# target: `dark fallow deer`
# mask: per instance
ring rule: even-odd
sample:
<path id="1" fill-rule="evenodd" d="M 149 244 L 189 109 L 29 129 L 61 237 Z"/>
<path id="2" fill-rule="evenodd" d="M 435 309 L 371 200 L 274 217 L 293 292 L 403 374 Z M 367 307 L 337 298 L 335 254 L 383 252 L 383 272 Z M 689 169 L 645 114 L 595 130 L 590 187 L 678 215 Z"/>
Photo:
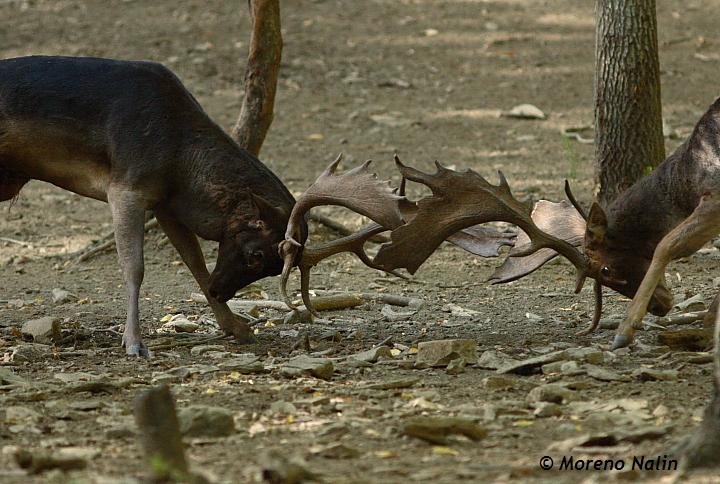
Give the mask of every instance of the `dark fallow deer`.
<path id="1" fill-rule="evenodd" d="M 582 248 L 586 262 L 584 274 L 596 280 L 596 287 L 607 286 L 632 299 L 626 318 L 618 328 L 612 347 L 619 348 L 630 344 L 647 311 L 657 315 L 665 315 L 673 306 L 673 298 L 664 281 L 665 269 L 672 260 L 691 255 L 720 233 L 720 100 L 717 100 L 700 119 L 689 138 L 653 172 L 623 192 L 606 209 L 594 202 L 586 217 L 583 209 L 575 201 L 566 183 L 566 192 L 578 211 L 570 209 L 555 210 L 554 217 L 577 220 L 578 214 L 586 218 L 586 223 L 576 223 L 561 237 L 568 241 L 582 239 Z M 526 257 L 509 257 L 492 278 L 493 282 L 506 282 L 528 274 L 548 260 L 531 260 Z M 717 296 L 708 314 L 708 325 L 714 322 L 714 313 L 719 301 Z"/>
<path id="2" fill-rule="evenodd" d="M 144 271 L 143 254 L 145 212 L 151 210 L 203 290 L 222 330 L 245 342 L 254 339 L 246 321 L 231 312 L 226 303 L 239 288 L 264 277 L 280 274 L 284 263 L 278 254 L 278 243 L 283 240 L 294 198 L 276 176 L 256 158 L 237 145 L 204 111 L 175 75 L 160 64 L 90 58 L 48 57 L 40 56 L 0 60 L 0 202 L 14 199 L 29 179 L 45 181 L 78 194 L 108 203 L 112 216 L 119 259 L 128 293 L 127 320 L 122 340 L 128 355 L 149 356 L 141 335 L 138 301 Z M 220 242 L 216 268 L 209 274 L 196 236 Z M 297 229 L 303 241 L 307 228 L 302 220 Z"/>

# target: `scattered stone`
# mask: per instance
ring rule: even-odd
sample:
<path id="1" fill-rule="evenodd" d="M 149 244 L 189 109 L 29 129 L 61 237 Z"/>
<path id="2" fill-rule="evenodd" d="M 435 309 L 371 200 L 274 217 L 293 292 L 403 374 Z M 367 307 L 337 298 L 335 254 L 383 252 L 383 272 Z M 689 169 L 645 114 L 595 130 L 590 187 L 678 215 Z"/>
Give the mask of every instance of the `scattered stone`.
<path id="1" fill-rule="evenodd" d="M 313 317 L 309 310 L 305 309 L 297 309 L 289 312 L 284 316 L 283 323 L 288 325 L 303 324 L 311 324 L 313 321 Z"/>
<path id="2" fill-rule="evenodd" d="M 592 365 L 585 365 L 584 368 L 588 376 L 601 381 L 631 381 L 630 377 L 620 374 L 616 372 Z"/>
<path id="3" fill-rule="evenodd" d="M 523 374 L 524 375 L 531 374 L 544 364 L 567 359 L 566 349 L 552 352 L 539 356 L 517 361 L 504 366 L 497 369 L 497 372 L 502 374 L 509 373 Z"/>
<path id="4" fill-rule="evenodd" d="M 42 344 L 31 344 L 22 344 L 7 349 L 3 357 L 3 361 L 16 363 L 27 362 L 35 362 L 46 358 L 51 350 L 50 346 Z"/>
<path id="5" fill-rule="evenodd" d="M 42 418 L 41 414 L 31 408 L 24 406 L 8 406 L 3 409 L 5 424 L 34 424 L 39 422 Z"/>
<path id="6" fill-rule="evenodd" d="M 542 120 L 546 119 L 546 115 L 538 108 L 531 104 L 522 104 L 514 106 L 510 111 L 505 111 L 501 113 L 501 116 L 523 119 L 535 119 Z"/>
<path id="7" fill-rule="evenodd" d="M 469 339 L 449 339 L 445 340 L 439 340 L 422 342 L 418 344 L 418 351 L 416 359 L 416 366 L 434 367 L 445 366 L 451 361 L 458 358 L 464 358 L 467 364 L 473 364 L 478 361 L 477 352 L 477 341 Z"/>
<path id="8" fill-rule="evenodd" d="M 85 372 L 69 372 L 67 373 L 57 373 L 53 375 L 54 378 L 63 382 L 64 383 L 76 383 L 82 381 L 86 381 L 84 382 L 95 380 L 99 378 L 99 375 L 97 375 Z"/>
<path id="9" fill-rule="evenodd" d="M 368 385 L 362 388 L 376 390 L 389 390 L 409 388 L 413 386 L 421 380 L 417 377 L 407 377 L 409 378 L 404 378 L 377 383 Z"/>
<path id="10" fill-rule="evenodd" d="M 295 415 L 297 412 L 297 408 L 293 403 L 285 401 L 276 401 L 271 404 L 270 408 L 270 412 L 274 414 L 291 415 Z"/>
<path id="11" fill-rule="evenodd" d="M 455 375 L 463 373 L 467 364 L 466 359 L 462 357 L 460 358 L 454 359 L 449 362 L 446 369 L 446 373 L 451 375 Z"/>
<path id="12" fill-rule="evenodd" d="M 702 294 L 698 294 L 676 304 L 675 304 L 674 308 L 677 308 L 679 312 L 683 312 L 703 311 L 707 309 L 706 305 L 703 298 Z"/>
<path id="13" fill-rule="evenodd" d="M 419 438 L 428 442 L 440 445 L 447 445 L 449 435 L 462 435 L 470 439 L 475 441 L 483 439 L 487 434 L 487 430 L 475 423 L 472 419 L 460 417 L 431 417 L 421 416 L 406 419 L 403 423 L 402 433 L 406 435 Z"/>
<path id="14" fill-rule="evenodd" d="M 658 340 L 661 344 L 669 346 L 672 350 L 695 351 L 699 352 L 704 351 L 711 347 L 713 343 L 713 336 L 712 331 L 708 329 L 690 328 L 676 331 L 664 331 L 658 335 Z"/>
<path id="15" fill-rule="evenodd" d="M 597 365 L 603 363 L 605 358 L 604 351 L 589 347 L 578 347 L 576 348 L 569 348 L 565 350 L 566 359 Z"/>
<path id="16" fill-rule="evenodd" d="M 491 376 L 484 378 L 481 382 L 484 388 L 491 390 L 500 390 L 512 388 L 515 386 L 515 381 L 511 378 L 503 376 Z"/>
<path id="17" fill-rule="evenodd" d="M 52 299 L 54 304 L 63 304 L 78 299 L 76 295 L 73 294 L 66 290 L 58 288 L 54 288 L 52 291 Z"/>
<path id="18" fill-rule="evenodd" d="M 640 368 L 632 372 L 632 376 L 642 381 L 676 381 L 678 378 L 678 370 L 663 370 L 648 368 Z"/>
<path id="19" fill-rule="evenodd" d="M 362 453 L 358 450 L 341 443 L 336 443 L 325 446 L 314 446 L 309 449 L 310 453 L 317 456 L 329 459 L 349 459 L 359 457 Z"/>
<path id="20" fill-rule="evenodd" d="M 85 459 L 73 457 L 67 457 L 60 455 L 54 456 L 47 454 L 23 449 L 19 449 L 15 453 L 14 457 L 17 464 L 29 474 L 33 475 L 40 474 L 47 471 L 58 469 L 64 471 L 79 470 L 87 468 L 87 462 Z"/>
<path id="21" fill-rule="evenodd" d="M 669 409 L 666 405 L 660 404 L 653 410 L 652 414 L 653 416 L 658 418 L 665 417 L 669 415 Z"/>
<path id="22" fill-rule="evenodd" d="M 316 481 L 316 476 L 308 470 L 306 462 L 299 456 L 292 456 L 288 457 L 276 451 L 271 450 L 261 455 L 258 475 L 255 476 L 255 482 L 263 482 L 289 484 L 296 484 Z"/>
<path id="23" fill-rule="evenodd" d="M 198 345 L 193 347 L 192 347 L 190 352 L 192 356 L 199 356 L 210 351 L 225 351 L 225 345 Z"/>
<path id="24" fill-rule="evenodd" d="M 496 369 L 517 363 L 517 361 L 506 354 L 495 350 L 488 350 L 483 352 L 479 359 L 478 358 L 477 366 L 481 368 Z"/>
<path id="25" fill-rule="evenodd" d="M 233 413 L 225 408 L 207 406 L 195 405 L 181 409 L 178 414 L 178 418 L 180 427 L 180 432 L 184 435 L 190 437 L 221 437 L 230 435 L 235 432 L 235 427 Z"/>
<path id="26" fill-rule="evenodd" d="M 348 357 L 348 358 L 370 363 L 374 363 L 381 359 L 394 359 L 390 347 L 382 345 L 369 350 L 353 354 Z"/>
<path id="27" fill-rule="evenodd" d="M 197 331 L 201 326 L 197 323 L 189 320 L 182 314 L 178 314 L 173 316 L 170 320 L 161 327 L 162 330 L 169 331 L 173 331 L 179 333 L 193 333 Z"/>
<path id="28" fill-rule="evenodd" d="M 58 318 L 47 316 L 38 319 L 30 320 L 24 323 L 21 330 L 23 338 L 42 344 L 50 344 L 58 342 L 61 334 L 60 321 Z"/>
<path id="29" fill-rule="evenodd" d="M 259 357 L 253 354 L 240 354 L 233 358 L 222 362 L 218 365 L 221 370 L 228 371 L 236 371 L 242 374 L 252 374 L 263 373 L 267 371 L 264 366 Z"/>
<path id="30" fill-rule="evenodd" d="M 456 317 L 463 318 L 473 318 L 481 314 L 479 311 L 471 310 L 460 306 L 455 304 L 450 303 L 445 305 L 441 309 L 442 311 L 451 313 L 451 315 Z"/>
<path id="31" fill-rule="evenodd" d="M 565 360 L 557 361 L 545 364 L 541 366 L 541 370 L 544 375 L 549 375 L 553 374 L 560 373 L 563 364 L 568 362 Z"/>
<path id="32" fill-rule="evenodd" d="M 229 358 L 233 356 L 233 352 L 223 351 L 209 351 L 203 354 L 205 355 L 205 356 L 211 359 L 219 360 L 223 360 Z"/>
<path id="33" fill-rule="evenodd" d="M 576 399 L 575 393 L 567 388 L 564 384 L 554 383 L 549 383 L 538 386 L 532 389 L 527 395 L 526 400 L 528 403 L 543 402 L 548 402 L 562 404 Z"/>
<path id="34" fill-rule="evenodd" d="M 560 371 L 563 375 L 572 376 L 580 375 L 585 373 L 585 369 L 580 366 L 577 361 L 572 360 L 564 362 L 560 366 Z"/>
<path id="35" fill-rule="evenodd" d="M 538 402 L 534 405 L 535 409 L 533 413 L 536 417 L 541 418 L 558 417 L 562 415 L 562 408 L 558 404 L 550 402 Z"/>
<path id="36" fill-rule="evenodd" d="M 15 374 L 11 369 L 7 368 L 0 368 L 0 385 L 22 385 L 27 382 L 21 377 Z"/>
<path id="37" fill-rule="evenodd" d="M 395 310 L 389 305 L 384 305 L 381 310 L 381 314 L 386 321 L 394 322 L 397 321 L 404 321 L 409 319 L 417 313 L 417 309 L 413 310 L 409 310 L 399 311 Z"/>
<path id="38" fill-rule="evenodd" d="M 281 373 L 287 377 L 296 377 L 304 375 L 309 375 L 323 379 L 330 379 L 334 372 L 334 368 L 332 360 L 324 358 L 315 358 L 305 355 L 300 355 L 289 360 L 286 364 L 281 367 Z"/>

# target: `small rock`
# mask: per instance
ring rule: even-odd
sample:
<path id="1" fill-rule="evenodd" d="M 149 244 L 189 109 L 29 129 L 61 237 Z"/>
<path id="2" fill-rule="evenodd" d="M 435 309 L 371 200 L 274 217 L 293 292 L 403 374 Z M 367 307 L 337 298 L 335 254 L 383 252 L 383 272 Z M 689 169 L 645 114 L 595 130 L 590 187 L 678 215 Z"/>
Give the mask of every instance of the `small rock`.
<path id="1" fill-rule="evenodd" d="M 423 416 L 407 418 L 403 423 L 402 432 L 406 435 L 419 438 L 432 443 L 441 445 L 445 445 L 448 441 L 447 437 L 451 435 L 463 435 L 472 440 L 480 440 L 487 435 L 487 430 L 475 423 L 473 419 L 461 417 L 428 417 Z"/>
<path id="2" fill-rule="evenodd" d="M 539 356 L 517 361 L 497 369 L 498 374 L 499 373 L 531 374 L 538 368 L 545 364 L 553 362 L 567 359 L 566 349 L 552 352 Z"/>
<path id="3" fill-rule="evenodd" d="M 564 375 L 572 376 L 584 374 L 585 370 L 581 368 L 577 361 L 571 360 L 572 361 L 563 362 L 560 366 L 560 372 Z"/>
<path id="4" fill-rule="evenodd" d="M 348 357 L 349 358 L 370 363 L 374 363 L 381 359 L 392 359 L 393 357 L 391 352 L 391 348 L 383 345 L 363 352 L 353 354 Z"/>
<path id="5" fill-rule="evenodd" d="M 381 314 L 386 321 L 394 322 L 397 321 L 404 321 L 409 319 L 418 312 L 415 310 L 396 311 L 389 305 L 384 305 L 381 310 Z"/>
<path id="6" fill-rule="evenodd" d="M 210 359 L 216 359 L 216 360 L 229 358 L 233 356 L 233 352 L 223 351 L 209 351 L 203 354 Z"/>
<path id="7" fill-rule="evenodd" d="M 454 359 L 449 362 L 446 369 L 446 373 L 451 375 L 455 375 L 463 373 L 467 364 L 466 359 L 462 357 L 460 358 Z"/>
<path id="8" fill-rule="evenodd" d="M 271 450 L 261 454 L 259 461 L 259 472 L 255 479 L 255 482 L 263 482 L 289 484 L 298 484 L 304 482 L 311 482 L 316 480 L 316 476 L 308 470 L 306 462 L 299 456 L 286 456 L 277 451 Z"/>
<path id="9" fill-rule="evenodd" d="M 52 291 L 52 299 L 54 304 L 63 304 L 77 299 L 77 296 L 63 289 L 58 288 L 54 288 Z"/>
<path id="10" fill-rule="evenodd" d="M 537 119 L 542 120 L 546 119 L 546 115 L 538 108 L 531 104 L 522 104 L 515 106 L 509 111 L 500 113 L 502 116 L 523 119 Z"/>
<path id="11" fill-rule="evenodd" d="M 680 312 L 704 311 L 706 307 L 702 294 L 698 294 L 678 303 L 674 307 Z"/>
<path id="12" fill-rule="evenodd" d="M 483 352 L 479 359 L 478 358 L 477 366 L 481 368 L 496 369 L 517 363 L 517 361 L 506 354 L 495 350 L 488 350 Z"/>
<path id="13" fill-rule="evenodd" d="M 678 370 L 662 370 L 647 368 L 641 368 L 636 370 L 632 374 L 633 376 L 641 381 L 676 381 L 678 378 Z"/>
<path id="14" fill-rule="evenodd" d="M 625 375 L 622 375 L 616 372 L 592 365 L 587 365 L 583 368 L 585 368 L 587 375 L 595 379 L 602 381 L 630 381 L 629 377 Z"/>
<path id="15" fill-rule="evenodd" d="M 532 414 L 539 418 L 558 417 L 562 415 L 562 409 L 558 404 L 550 402 L 537 402 L 535 405 L 535 409 Z"/>
<path id="16" fill-rule="evenodd" d="M 533 388 L 527 395 L 526 400 L 528 403 L 543 402 L 547 402 L 560 404 L 575 400 L 575 393 L 567 388 L 565 385 L 556 383 L 549 383 Z"/>
<path id="17" fill-rule="evenodd" d="M 325 446 L 314 446 L 309 449 L 310 453 L 317 456 L 329 459 L 349 459 L 358 457 L 362 454 L 359 450 L 349 447 L 341 443 L 336 443 Z"/>
<path id="18" fill-rule="evenodd" d="M 95 380 L 99 378 L 99 375 L 89 373 L 85 372 L 68 372 L 66 373 L 57 373 L 53 375 L 55 379 L 62 381 L 64 383 L 76 383 L 82 381 L 86 381 L 84 382 Z"/>
<path id="19" fill-rule="evenodd" d="M 450 303 L 442 307 L 442 311 L 450 312 L 452 316 L 463 318 L 473 318 L 482 313 L 478 311 L 467 309 L 455 304 Z"/>
<path id="20" fill-rule="evenodd" d="M 329 379 L 332 377 L 334 370 L 333 362 L 329 359 L 323 358 L 315 358 L 305 355 L 301 355 L 289 360 L 286 364 L 281 367 L 281 373 L 287 377 L 295 377 L 303 375 L 309 375 L 323 379 Z"/>
<path id="21" fill-rule="evenodd" d="M 433 367 L 440 366 L 446 366 L 451 361 L 458 358 L 464 358 L 467 364 L 473 364 L 478 361 L 477 352 L 477 341 L 468 339 L 448 339 L 423 342 L 418 344 L 418 351 L 416 361 L 416 365 Z"/>
<path id="22" fill-rule="evenodd" d="M 233 413 L 225 408 L 195 405 L 187 407 L 180 410 L 178 417 L 181 433 L 186 436 L 191 437 L 217 437 L 228 436 L 235 432 L 235 427 Z"/>
<path id="23" fill-rule="evenodd" d="M 241 373 L 246 373 L 244 370 L 251 369 L 255 370 L 259 364 L 260 368 L 264 370 L 264 366 L 260 361 L 260 357 L 249 353 L 244 354 L 238 354 L 232 358 L 219 363 L 218 365 L 221 370 L 228 371 L 238 371 Z M 255 373 L 255 371 L 249 371 L 248 373 Z"/>
<path id="24" fill-rule="evenodd" d="M 290 402 L 284 401 L 276 401 L 271 404 L 270 408 L 270 412 L 274 414 L 290 415 L 294 415 L 297 413 L 297 409 L 295 405 Z"/>
<path id="25" fill-rule="evenodd" d="M 674 350 L 703 351 L 712 346 L 713 342 L 713 335 L 711 330 L 696 328 L 690 328 L 686 329 L 673 331 L 664 331 L 658 335 L 658 341 Z"/>
<path id="26" fill-rule="evenodd" d="M 225 351 L 225 345 L 198 345 L 193 347 L 192 347 L 190 352 L 192 356 L 198 356 L 210 351 Z"/>
<path id="27" fill-rule="evenodd" d="M 8 406 L 3 409 L 4 413 L 4 424 L 32 424 L 37 423 L 41 420 L 42 416 L 41 414 L 31 408 L 24 406 Z"/>
<path id="28" fill-rule="evenodd" d="M 164 324 L 162 328 L 167 330 L 174 331 L 178 333 L 193 333 L 197 331 L 200 327 L 199 323 L 193 322 L 183 317 L 181 318 L 172 318 L 169 322 Z"/>
<path id="29" fill-rule="evenodd" d="M 48 316 L 37 319 L 31 320 L 24 323 L 22 327 L 21 332 L 24 338 L 28 339 L 41 344 L 52 344 L 53 342 L 57 343 L 60 338 L 60 319 L 53 317 Z"/>
<path id="30" fill-rule="evenodd" d="M 669 408 L 666 406 L 662 404 L 660 404 L 653 410 L 652 415 L 655 417 L 664 417 L 668 416 L 669 412 Z"/>
<path id="31" fill-rule="evenodd" d="M 491 376 L 484 378 L 481 382 L 484 388 L 491 390 L 500 390 L 512 388 L 515 386 L 515 381 L 509 377 L 501 376 Z"/>
<path id="32" fill-rule="evenodd" d="M 50 346 L 42 344 L 22 344 L 7 349 L 2 360 L 8 362 L 20 363 L 21 362 L 32 362 L 39 361 L 46 358 L 51 350 Z"/>
<path id="33" fill-rule="evenodd" d="M 565 350 L 566 354 L 566 359 L 598 365 L 603 363 L 605 358 L 603 351 L 589 347 L 579 347 L 575 348 L 569 348 Z"/>
<path id="34" fill-rule="evenodd" d="M 11 369 L 7 368 L 0 368 L 0 385 L 22 385 L 27 382 L 21 377 L 15 374 Z"/>
<path id="35" fill-rule="evenodd" d="M 544 375 L 556 374 L 561 372 L 561 366 L 568 362 L 565 360 L 557 361 L 545 364 L 541 366 L 541 370 Z"/>
<path id="36" fill-rule="evenodd" d="M 293 310 L 289 312 L 284 316 L 283 323 L 288 325 L 303 324 L 309 324 L 313 322 L 313 317 L 309 310 L 305 309 L 300 309 L 296 310 Z"/>
<path id="37" fill-rule="evenodd" d="M 363 388 L 374 390 L 390 390 L 408 388 L 413 386 L 420 381 L 420 378 L 414 377 L 407 377 L 409 378 L 404 378 L 371 384 Z"/>

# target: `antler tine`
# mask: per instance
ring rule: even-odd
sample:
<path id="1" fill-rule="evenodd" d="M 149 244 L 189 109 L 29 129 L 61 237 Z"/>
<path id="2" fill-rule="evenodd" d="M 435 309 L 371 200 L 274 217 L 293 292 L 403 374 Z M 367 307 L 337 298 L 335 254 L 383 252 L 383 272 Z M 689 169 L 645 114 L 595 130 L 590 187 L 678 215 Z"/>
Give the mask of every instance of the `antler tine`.
<path id="1" fill-rule="evenodd" d="M 343 152 L 339 153 L 335 160 L 326 168 L 320 176 L 322 177 L 325 176 L 329 176 L 335 173 L 336 170 L 343 158 Z"/>
<path id="2" fill-rule="evenodd" d="M 564 190 L 566 195 L 568 199 L 584 220 L 587 220 L 587 215 L 584 210 L 582 206 L 578 203 L 571 190 L 569 181 L 565 178 L 564 185 Z"/>
<path id="3" fill-rule="evenodd" d="M 367 255 L 364 250 L 364 245 L 369 239 L 378 234 L 387 230 L 387 229 L 380 225 L 375 223 L 371 223 L 353 234 L 327 243 L 316 246 L 309 246 L 305 248 L 300 262 L 298 265 L 301 273 L 301 290 L 303 302 L 308 310 L 314 315 L 317 315 L 310 301 L 309 292 L 309 277 L 311 268 L 316 265 L 321 261 L 336 254 L 343 252 L 349 252 L 353 253 L 365 264 L 374 269 L 385 270 L 384 268 L 374 263 Z M 386 271 L 398 277 L 406 278 L 395 271 Z"/>
<path id="4" fill-rule="evenodd" d="M 395 163 L 403 178 L 420 183 L 427 185 L 431 182 L 433 175 L 425 173 L 412 167 L 403 164 L 397 155 L 395 155 L 394 158 Z"/>

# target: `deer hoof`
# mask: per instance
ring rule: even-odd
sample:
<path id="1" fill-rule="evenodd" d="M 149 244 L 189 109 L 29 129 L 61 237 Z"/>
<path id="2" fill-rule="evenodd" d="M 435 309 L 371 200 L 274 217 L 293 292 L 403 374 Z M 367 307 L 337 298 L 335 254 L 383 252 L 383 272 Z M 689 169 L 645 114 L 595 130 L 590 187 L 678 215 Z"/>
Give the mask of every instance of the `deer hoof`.
<path id="1" fill-rule="evenodd" d="M 148 358 L 152 357 L 151 356 L 150 352 L 146 345 L 142 342 L 134 344 L 128 345 L 126 348 L 126 354 L 129 356 Z"/>
<path id="2" fill-rule="evenodd" d="M 621 334 L 615 335 L 611 348 L 611 351 L 629 346 L 632 342 L 632 338 Z"/>

